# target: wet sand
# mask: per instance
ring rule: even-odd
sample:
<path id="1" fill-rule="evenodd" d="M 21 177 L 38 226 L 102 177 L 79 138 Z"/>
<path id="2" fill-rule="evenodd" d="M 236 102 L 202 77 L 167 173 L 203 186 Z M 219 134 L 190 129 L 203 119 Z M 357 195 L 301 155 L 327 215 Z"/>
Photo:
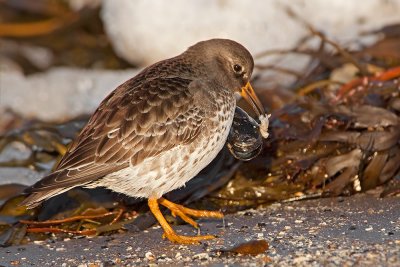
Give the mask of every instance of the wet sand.
<path id="1" fill-rule="evenodd" d="M 310 200 L 279 204 L 275 204 L 255 210 L 249 210 L 225 216 L 225 226 L 221 220 L 201 220 L 202 233 L 218 235 L 216 240 L 204 242 L 200 245 L 177 245 L 161 239 L 162 231 L 158 225 L 143 232 L 137 233 L 129 232 L 107 236 L 87 238 L 74 238 L 57 241 L 52 240 L 14 247 L 0 248 L 0 266 L 150 266 L 154 265 L 167 266 L 222 266 L 226 264 L 233 266 L 262 266 L 267 264 L 277 266 L 400 266 L 400 197 L 391 197 L 380 199 L 373 195 L 361 194 L 356 196 Z M 230 255 L 221 255 L 217 251 L 221 249 L 227 249 L 250 240 L 266 240 L 271 248 L 264 253 L 256 256 Z M 197 234 L 196 230 L 186 225 L 174 226 L 180 234 Z"/>

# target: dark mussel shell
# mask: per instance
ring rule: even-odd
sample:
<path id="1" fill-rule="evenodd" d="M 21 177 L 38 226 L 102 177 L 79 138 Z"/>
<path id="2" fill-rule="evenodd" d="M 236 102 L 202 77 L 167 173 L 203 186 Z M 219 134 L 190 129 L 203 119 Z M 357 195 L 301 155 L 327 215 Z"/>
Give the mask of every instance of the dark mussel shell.
<path id="1" fill-rule="evenodd" d="M 261 151 L 263 142 L 262 137 L 259 130 L 259 124 L 243 110 L 237 106 L 236 108 L 232 126 L 229 133 L 227 141 L 227 146 L 232 155 L 236 158 L 243 161 L 247 161 L 252 159 L 256 157 Z"/>

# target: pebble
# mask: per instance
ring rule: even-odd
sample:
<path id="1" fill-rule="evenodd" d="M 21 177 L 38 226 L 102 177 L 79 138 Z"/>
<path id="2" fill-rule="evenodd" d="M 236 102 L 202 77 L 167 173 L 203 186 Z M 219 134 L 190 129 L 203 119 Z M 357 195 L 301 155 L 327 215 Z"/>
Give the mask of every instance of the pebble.
<path id="1" fill-rule="evenodd" d="M 210 257 L 208 253 L 200 253 L 193 255 L 192 259 L 193 258 L 194 259 L 204 260 L 208 260 Z"/>
<path id="2" fill-rule="evenodd" d="M 155 259 L 155 258 L 154 254 L 150 251 L 149 251 L 145 253 L 145 258 L 150 261 L 154 261 Z"/>

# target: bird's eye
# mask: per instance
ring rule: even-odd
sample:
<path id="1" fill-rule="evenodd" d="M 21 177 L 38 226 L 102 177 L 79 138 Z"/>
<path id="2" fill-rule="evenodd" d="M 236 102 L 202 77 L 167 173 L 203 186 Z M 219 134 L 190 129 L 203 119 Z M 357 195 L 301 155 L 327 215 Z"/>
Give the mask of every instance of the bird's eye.
<path id="1" fill-rule="evenodd" d="M 242 66 L 241 66 L 237 64 L 236 63 L 233 67 L 234 71 L 237 73 L 241 73 L 242 71 Z"/>

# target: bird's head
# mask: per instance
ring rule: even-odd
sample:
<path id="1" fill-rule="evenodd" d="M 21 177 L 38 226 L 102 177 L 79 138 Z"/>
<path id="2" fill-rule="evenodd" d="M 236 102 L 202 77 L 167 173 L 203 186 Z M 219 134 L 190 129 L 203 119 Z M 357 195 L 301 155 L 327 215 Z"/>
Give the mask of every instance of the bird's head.
<path id="1" fill-rule="evenodd" d="M 198 58 L 195 61 L 200 65 L 198 67 L 204 70 L 203 73 L 209 77 L 206 77 L 229 89 L 235 93 L 239 93 L 253 108 L 257 115 L 265 114 L 264 110 L 250 83 L 250 81 L 254 66 L 253 58 L 249 51 L 242 45 L 234 41 L 227 39 L 210 39 L 212 40 L 203 41 L 196 44 L 189 48 L 186 53 L 193 55 Z"/>

